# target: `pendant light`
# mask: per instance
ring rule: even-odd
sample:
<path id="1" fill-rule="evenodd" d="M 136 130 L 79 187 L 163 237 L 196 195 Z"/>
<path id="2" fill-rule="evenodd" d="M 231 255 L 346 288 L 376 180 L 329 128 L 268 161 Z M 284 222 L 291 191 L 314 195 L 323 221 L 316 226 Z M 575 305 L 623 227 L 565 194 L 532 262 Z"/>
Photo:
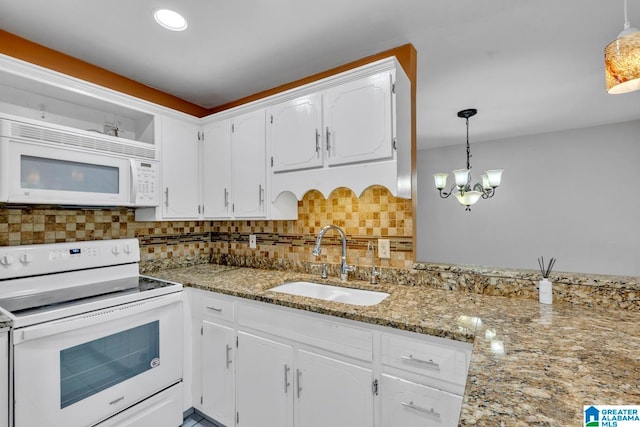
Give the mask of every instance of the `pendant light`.
<path id="1" fill-rule="evenodd" d="M 435 187 L 439 192 L 440 198 L 448 198 L 453 193 L 461 205 L 466 207 L 465 211 L 471 211 L 470 206 L 474 204 L 481 198 L 486 199 L 495 196 L 495 189 L 501 184 L 501 175 L 504 170 L 486 170 L 482 176 L 482 183 L 477 183 L 471 187 L 471 176 L 469 132 L 469 118 L 477 114 L 477 109 L 465 109 L 457 113 L 457 116 L 466 120 L 466 169 L 462 169 L 454 170 L 455 183 L 447 193 L 442 191 L 447 185 L 448 173 L 438 173 L 434 174 Z M 457 190 L 454 194 L 453 190 Z"/>
<path id="2" fill-rule="evenodd" d="M 627 13 L 627 0 L 624 0 L 624 14 L 625 20 L 623 30 L 618 36 L 616 40 L 610 43 L 605 49 L 605 69 L 606 85 L 608 93 L 613 94 L 617 94 L 626 93 L 640 89 L 640 32 L 635 28 L 630 26 Z"/>

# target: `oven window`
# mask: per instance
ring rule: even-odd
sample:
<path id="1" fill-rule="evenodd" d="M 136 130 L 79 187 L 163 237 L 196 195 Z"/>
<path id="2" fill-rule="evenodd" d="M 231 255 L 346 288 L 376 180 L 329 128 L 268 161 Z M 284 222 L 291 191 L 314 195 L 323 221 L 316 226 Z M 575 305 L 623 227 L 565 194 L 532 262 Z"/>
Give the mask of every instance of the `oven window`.
<path id="1" fill-rule="evenodd" d="M 153 368 L 159 365 L 159 320 L 127 330 L 66 349 L 60 352 L 60 365 L 61 409 Z"/>
<path id="2" fill-rule="evenodd" d="M 20 167 L 21 179 L 21 189 L 37 189 L 117 194 L 119 190 L 119 167 L 99 165 L 55 159 L 44 158 L 22 155 Z"/>

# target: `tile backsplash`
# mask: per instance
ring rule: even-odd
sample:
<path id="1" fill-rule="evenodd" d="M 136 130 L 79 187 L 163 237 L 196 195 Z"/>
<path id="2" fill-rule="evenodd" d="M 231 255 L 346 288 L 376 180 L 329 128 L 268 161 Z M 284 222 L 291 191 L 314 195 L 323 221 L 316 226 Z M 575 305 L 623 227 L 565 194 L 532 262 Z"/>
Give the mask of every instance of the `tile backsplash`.
<path id="1" fill-rule="evenodd" d="M 411 268 L 413 261 L 413 220 L 410 200 L 395 198 L 384 187 L 370 187 L 359 197 L 346 188 L 336 189 L 327 200 L 318 191 L 309 191 L 298 204 L 299 219 L 288 221 L 186 221 L 135 222 L 133 209 L 70 209 L 45 206 L 0 206 L 0 246 L 126 238 L 138 237 L 141 244 L 141 257 L 143 262 L 167 266 L 206 262 L 212 257 L 223 256 L 266 258 L 276 262 L 315 262 L 340 263 L 340 242 L 337 235 L 329 232 L 323 240 L 323 256 L 316 258 L 311 253 L 316 236 L 324 225 L 333 224 L 343 228 L 348 236 L 348 260 L 349 264 L 371 265 L 371 255 L 367 251 L 367 243 L 382 238 L 390 239 L 391 258 L 375 262 L 385 267 Z M 257 236 L 257 249 L 250 249 L 248 243 L 250 233 Z"/>
<path id="2" fill-rule="evenodd" d="M 538 271 L 505 270 L 488 267 L 413 263 L 413 220 L 411 200 L 396 199 L 383 187 L 370 187 L 359 198 L 346 188 L 336 189 L 327 200 L 317 191 L 309 191 L 298 204 L 298 219 L 286 221 L 190 221 L 136 222 L 134 209 L 68 209 L 43 206 L 0 206 L 0 246 L 127 238 L 139 238 L 141 247 L 141 271 L 150 274 L 160 269 L 213 262 L 232 265 L 296 271 L 317 274 L 321 263 L 328 263 L 330 276 L 337 276 L 341 253 L 341 242 L 337 233 L 330 230 L 323 239 L 321 257 L 312 256 L 312 250 L 317 234 L 326 224 L 334 224 L 344 229 L 347 235 L 348 263 L 359 267 L 353 278 L 367 281 L 371 265 L 371 253 L 367 251 L 367 243 L 381 238 L 390 239 L 391 258 L 382 260 L 376 257 L 376 267 L 382 267 L 380 281 L 415 286 L 427 286 L 448 290 L 533 299 L 537 298 Z M 554 277 L 554 300 L 593 307 L 601 306 L 640 311 L 640 280 L 633 278 L 557 273 Z M 249 234 L 256 234 L 257 248 L 249 249 Z"/>

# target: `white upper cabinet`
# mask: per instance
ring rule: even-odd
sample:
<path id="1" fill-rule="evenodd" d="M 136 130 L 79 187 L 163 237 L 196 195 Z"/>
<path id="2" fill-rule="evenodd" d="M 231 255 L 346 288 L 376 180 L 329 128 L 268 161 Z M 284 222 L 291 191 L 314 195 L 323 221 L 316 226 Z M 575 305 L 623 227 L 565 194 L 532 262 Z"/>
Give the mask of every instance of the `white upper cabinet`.
<path id="1" fill-rule="evenodd" d="M 268 124 L 268 144 L 271 149 L 271 164 L 273 172 L 277 172 L 321 167 L 323 163 L 322 140 L 322 96 L 317 93 L 304 96 L 272 106 L 267 110 Z"/>
<path id="2" fill-rule="evenodd" d="M 200 215 L 201 207 L 199 203 L 199 188 L 198 159 L 199 146 L 197 137 L 199 129 L 197 125 L 188 122 L 166 117 L 161 117 L 161 152 L 162 188 L 161 205 L 163 218 L 198 219 Z"/>
<path id="3" fill-rule="evenodd" d="M 230 218 L 231 214 L 231 130 L 231 122 L 229 118 L 208 124 L 203 127 L 202 156 L 203 193 L 204 219 Z"/>
<path id="4" fill-rule="evenodd" d="M 396 197 L 411 198 L 412 161 L 412 119 L 411 82 L 402 68 L 394 58 L 387 58 L 302 87 L 282 96 L 281 102 L 271 109 L 282 113 L 280 118 L 274 113 L 274 125 L 269 140 L 270 156 L 274 158 L 270 176 L 271 200 L 275 202 L 283 194 L 292 194 L 300 201 L 309 190 L 318 190 L 327 198 L 337 187 L 349 187 L 357 196 L 372 185 L 383 185 Z M 315 107 L 321 98 L 321 112 Z M 315 151 L 319 144 L 322 154 Z M 320 122 L 322 131 L 317 131 Z M 286 97 L 297 96 L 290 100 Z"/>
<path id="5" fill-rule="evenodd" d="M 265 110 L 261 109 L 246 113 L 231 119 L 231 144 L 232 198 L 232 213 L 234 217 L 262 217 L 266 215 L 265 203 L 266 181 L 266 158 L 265 123 Z"/>
<path id="6" fill-rule="evenodd" d="M 337 86 L 324 92 L 325 142 L 328 165 L 336 165 L 392 158 L 393 154 L 392 99 L 392 92 L 393 76 L 390 71 L 381 73 Z"/>

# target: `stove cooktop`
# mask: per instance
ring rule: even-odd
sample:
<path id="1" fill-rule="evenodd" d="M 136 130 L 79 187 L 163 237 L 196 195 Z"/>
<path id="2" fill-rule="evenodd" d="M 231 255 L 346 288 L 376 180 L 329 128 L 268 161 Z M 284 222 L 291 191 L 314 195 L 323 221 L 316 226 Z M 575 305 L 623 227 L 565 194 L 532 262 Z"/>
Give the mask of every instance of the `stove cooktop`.
<path id="1" fill-rule="evenodd" d="M 89 284 L 22 295 L 5 298 L 0 298 L 0 307 L 17 317 L 34 314 L 54 309 L 62 308 L 110 299 L 121 296 L 140 294 L 150 291 L 175 286 L 176 284 L 145 276 L 138 276 Z"/>

